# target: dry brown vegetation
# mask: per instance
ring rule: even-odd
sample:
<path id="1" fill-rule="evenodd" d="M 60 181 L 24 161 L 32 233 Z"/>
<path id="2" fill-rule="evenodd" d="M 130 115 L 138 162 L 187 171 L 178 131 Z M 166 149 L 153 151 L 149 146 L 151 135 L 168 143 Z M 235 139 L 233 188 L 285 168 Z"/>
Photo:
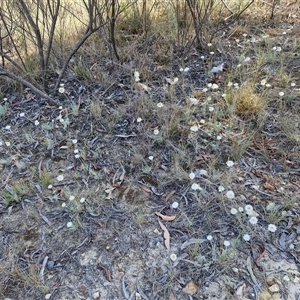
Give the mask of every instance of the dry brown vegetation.
<path id="1" fill-rule="evenodd" d="M 300 65 L 299 4 L 295 1 L 231 1 L 195 0 L 177 1 L 66 0 L 54 1 L 1 0 L 0 11 L 0 257 L 0 299 L 166 299 L 299 299 L 300 200 Z"/>

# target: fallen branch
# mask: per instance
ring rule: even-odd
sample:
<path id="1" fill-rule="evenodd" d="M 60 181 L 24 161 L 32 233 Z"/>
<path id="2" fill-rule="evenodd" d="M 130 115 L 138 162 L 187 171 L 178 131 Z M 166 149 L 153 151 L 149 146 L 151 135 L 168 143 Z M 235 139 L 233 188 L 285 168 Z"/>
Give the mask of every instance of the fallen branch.
<path id="1" fill-rule="evenodd" d="M 57 102 L 48 95 L 41 89 L 38 88 L 33 85 L 25 79 L 14 74 L 7 70 L 0 67 L 0 75 L 2 75 L 12 79 L 20 83 L 29 88 L 36 94 L 49 101 L 52 105 L 56 105 L 59 106 L 59 103 Z"/>

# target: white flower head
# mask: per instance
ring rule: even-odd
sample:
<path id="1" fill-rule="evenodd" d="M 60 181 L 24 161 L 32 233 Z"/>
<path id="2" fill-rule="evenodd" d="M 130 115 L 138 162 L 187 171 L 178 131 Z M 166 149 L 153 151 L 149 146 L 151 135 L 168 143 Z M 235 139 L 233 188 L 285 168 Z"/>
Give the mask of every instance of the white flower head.
<path id="1" fill-rule="evenodd" d="M 226 197 L 229 199 L 234 199 L 235 195 L 233 191 L 230 190 L 226 192 Z"/>
<path id="2" fill-rule="evenodd" d="M 70 201 L 73 201 L 75 198 L 72 194 L 69 198 Z"/>
<path id="3" fill-rule="evenodd" d="M 48 189 L 52 189 L 54 187 L 51 185 L 52 184 L 48 185 Z"/>
<path id="4" fill-rule="evenodd" d="M 177 207 L 179 206 L 178 202 L 173 202 L 171 206 L 173 209 L 179 208 Z"/>
<path id="5" fill-rule="evenodd" d="M 223 192 L 225 189 L 221 184 L 218 188 L 219 193 L 220 192 Z"/>
<path id="6" fill-rule="evenodd" d="M 210 47 L 212 46 L 212 43 L 208 43 L 207 46 Z"/>
<path id="7" fill-rule="evenodd" d="M 138 117 L 136 121 L 139 123 L 142 122 L 142 118 Z"/>
<path id="8" fill-rule="evenodd" d="M 57 178 L 57 181 L 63 181 L 64 180 L 64 176 L 62 175 L 58 175 L 60 176 L 57 176 L 56 180 Z"/>
<path id="9" fill-rule="evenodd" d="M 295 87 L 296 85 L 295 81 L 294 83 L 293 81 L 291 84 L 291 87 Z M 21 114 L 20 113 L 20 115 L 21 115 Z"/>
<path id="10" fill-rule="evenodd" d="M 25 113 L 23 111 L 21 114 L 20 112 L 20 117 L 24 117 L 25 115 Z"/>
<path id="11" fill-rule="evenodd" d="M 214 55 L 214 51 L 208 52 L 210 53 L 210 55 Z"/>
<path id="12" fill-rule="evenodd" d="M 266 79 L 262 79 L 260 83 L 262 86 L 265 86 L 267 82 L 267 80 Z"/>
<path id="13" fill-rule="evenodd" d="M 10 130 L 11 128 L 10 124 L 9 126 L 8 124 L 5 128 L 6 130 Z"/>
<path id="14" fill-rule="evenodd" d="M 62 86 L 63 87 L 59 87 L 58 91 L 60 92 L 58 93 L 64 93 L 65 92 L 65 88 Z"/>
<path id="15" fill-rule="evenodd" d="M 245 241 L 250 241 L 251 238 L 249 234 L 245 234 L 244 233 L 243 238 Z"/>
<path id="16" fill-rule="evenodd" d="M 197 132 L 199 128 L 198 125 L 193 125 L 194 126 L 190 127 L 190 130 L 193 132 Z"/>
<path id="17" fill-rule="evenodd" d="M 231 208 L 230 214 L 231 213 L 232 215 L 236 215 L 238 211 L 236 208 Z"/>
<path id="18" fill-rule="evenodd" d="M 188 67 L 187 67 L 183 69 L 183 72 L 187 72 L 191 69 Z"/>
<path id="19" fill-rule="evenodd" d="M 153 131 L 154 135 L 158 135 L 159 134 L 159 130 L 157 129 L 156 129 Z"/>
<path id="20" fill-rule="evenodd" d="M 74 151 L 74 155 L 75 154 L 79 153 L 79 150 L 78 149 L 74 149 L 73 153 Z"/>
<path id="21" fill-rule="evenodd" d="M 75 154 L 74 158 L 75 157 L 77 159 L 81 158 L 80 157 L 80 154 Z"/>
<path id="22" fill-rule="evenodd" d="M 200 184 L 194 183 L 193 183 L 191 187 L 193 191 L 194 190 L 202 190 L 202 188 L 198 185 Z"/>
<path id="23" fill-rule="evenodd" d="M 85 197 L 82 197 L 79 201 L 81 202 L 79 203 L 84 203 L 86 201 Z"/>
<path id="24" fill-rule="evenodd" d="M 211 106 L 208 108 L 209 112 L 213 112 L 214 111 L 214 107 Z"/>
<path id="25" fill-rule="evenodd" d="M 249 222 L 253 225 L 257 224 L 258 220 L 257 217 L 253 216 L 251 218 L 250 216 Z"/>
<path id="26" fill-rule="evenodd" d="M 68 222 L 67 225 L 68 229 L 69 228 L 73 227 L 73 222 Z"/>
<path id="27" fill-rule="evenodd" d="M 279 92 L 279 96 L 281 97 L 284 96 L 284 92 Z"/>
<path id="28" fill-rule="evenodd" d="M 209 235 L 205 238 L 208 238 L 206 239 L 210 241 L 214 238 L 213 237 L 212 235 Z"/>
<path id="29" fill-rule="evenodd" d="M 204 89 L 201 91 L 206 92 L 209 90 L 207 88 L 202 88 Z"/>
<path id="30" fill-rule="evenodd" d="M 157 107 L 161 108 L 165 105 L 161 102 L 159 102 L 158 104 L 157 102 Z"/>
<path id="31" fill-rule="evenodd" d="M 217 84 L 213 83 L 211 87 L 213 89 L 218 89 L 219 86 Z"/>
<path id="32" fill-rule="evenodd" d="M 217 140 L 221 140 L 222 138 L 222 136 L 221 135 L 217 135 L 216 139 L 217 137 Z"/>
<path id="33" fill-rule="evenodd" d="M 244 210 L 244 208 L 242 207 L 238 207 L 238 211 L 241 212 L 245 211 Z"/>
<path id="34" fill-rule="evenodd" d="M 149 156 L 148 159 L 151 161 L 153 161 L 154 157 L 153 156 Z"/>
<path id="35" fill-rule="evenodd" d="M 170 258 L 172 261 L 176 261 L 177 259 L 177 255 L 174 253 L 173 252 L 170 256 Z"/>
<path id="36" fill-rule="evenodd" d="M 252 206 L 248 204 L 247 206 L 246 204 L 244 208 L 245 212 L 249 215 L 251 215 L 253 211 L 253 207 Z"/>
<path id="37" fill-rule="evenodd" d="M 37 120 L 36 119 L 34 123 L 37 127 L 39 125 L 39 121 Z"/>
<path id="38" fill-rule="evenodd" d="M 268 230 L 271 232 L 276 232 L 277 228 L 277 226 L 273 224 L 269 224 L 268 226 Z"/>
<path id="39" fill-rule="evenodd" d="M 7 147 L 10 147 L 11 145 L 12 144 L 8 141 L 5 142 L 5 143 Z"/>
<path id="40" fill-rule="evenodd" d="M 227 86 L 230 87 L 234 84 L 232 82 L 228 82 Z"/>
<path id="41" fill-rule="evenodd" d="M 189 177 L 192 181 L 194 179 L 196 175 L 194 174 L 196 173 L 191 172 L 189 175 Z"/>
<path id="42" fill-rule="evenodd" d="M 225 240 L 223 244 L 224 244 L 225 248 L 226 247 L 230 246 L 230 241 Z"/>
<path id="43" fill-rule="evenodd" d="M 226 164 L 228 167 L 232 167 L 234 164 L 234 162 L 230 160 L 229 159 L 226 163 Z"/>
<path id="44" fill-rule="evenodd" d="M 76 144 L 78 142 L 77 139 L 73 139 L 72 142 L 74 144 Z"/>

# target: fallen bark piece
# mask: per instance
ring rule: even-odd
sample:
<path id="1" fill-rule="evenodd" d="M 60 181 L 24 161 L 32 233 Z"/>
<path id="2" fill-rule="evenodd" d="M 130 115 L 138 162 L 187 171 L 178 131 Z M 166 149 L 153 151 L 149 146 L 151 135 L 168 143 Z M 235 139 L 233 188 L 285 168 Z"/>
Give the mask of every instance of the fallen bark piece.
<path id="1" fill-rule="evenodd" d="M 193 281 L 189 281 L 186 285 L 186 286 L 181 290 L 185 293 L 189 295 L 193 295 L 197 293 L 198 289 L 198 287 Z"/>

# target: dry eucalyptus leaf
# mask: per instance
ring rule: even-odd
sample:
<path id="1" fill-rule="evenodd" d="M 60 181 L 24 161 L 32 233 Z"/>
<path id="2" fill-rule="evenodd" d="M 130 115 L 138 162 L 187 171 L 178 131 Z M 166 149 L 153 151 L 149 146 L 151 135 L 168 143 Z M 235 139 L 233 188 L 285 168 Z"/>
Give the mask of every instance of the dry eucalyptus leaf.
<path id="1" fill-rule="evenodd" d="M 139 91 L 145 90 L 146 92 L 150 92 L 152 89 L 146 85 L 139 82 L 135 82 L 133 85 L 134 89 L 135 89 Z"/>
<path id="2" fill-rule="evenodd" d="M 172 196 L 176 193 L 176 190 L 173 190 L 165 196 L 165 201 L 168 202 Z"/>
<path id="3" fill-rule="evenodd" d="M 166 227 L 164 226 L 160 220 L 158 220 L 160 227 L 163 229 L 164 233 L 165 244 L 166 248 L 170 251 L 170 235 Z"/>
<path id="4" fill-rule="evenodd" d="M 169 300 L 176 300 L 175 296 L 173 292 L 171 292 L 170 295 Z"/>
<path id="5" fill-rule="evenodd" d="M 155 212 L 156 215 L 160 217 L 165 221 L 172 221 L 176 218 L 176 214 L 175 216 L 167 216 L 162 214 L 158 212 Z"/>
<path id="6" fill-rule="evenodd" d="M 174 79 L 166 78 L 164 79 L 171 85 L 173 85 L 177 83 L 179 79 L 176 77 Z"/>

